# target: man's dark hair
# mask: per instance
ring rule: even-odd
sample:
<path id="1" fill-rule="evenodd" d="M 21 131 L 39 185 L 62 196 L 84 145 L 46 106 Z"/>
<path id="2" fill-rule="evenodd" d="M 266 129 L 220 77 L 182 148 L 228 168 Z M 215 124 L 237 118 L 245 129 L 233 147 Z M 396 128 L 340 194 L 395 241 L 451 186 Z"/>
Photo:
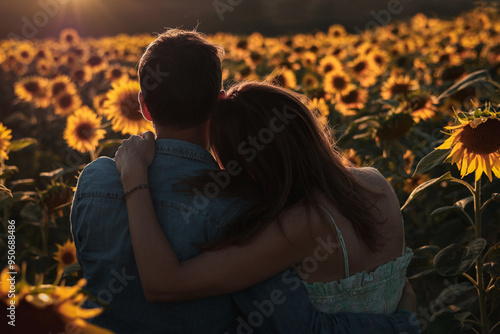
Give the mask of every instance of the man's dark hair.
<path id="1" fill-rule="evenodd" d="M 206 40 L 204 35 L 195 31 L 186 31 L 178 29 L 171 29 L 159 35 L 147 48 L 139 62 L 138 69 L 139 80 L 146 105 L 155 124 L 162 126 L 169 126 L 184 129 L 198 125 L 208 120 L 211 111 L 217 102 L 219 92 L 222 87 L 222 60 L 224 52 L 222 47 Z"/>

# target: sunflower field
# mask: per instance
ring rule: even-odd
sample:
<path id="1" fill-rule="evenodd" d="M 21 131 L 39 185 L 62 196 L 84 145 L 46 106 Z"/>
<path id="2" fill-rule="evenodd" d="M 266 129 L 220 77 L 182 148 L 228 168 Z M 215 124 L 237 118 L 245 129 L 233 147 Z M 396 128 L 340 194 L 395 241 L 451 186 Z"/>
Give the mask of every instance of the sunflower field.
<path id="1" fill-rule="evenodd" d="M 493 6 L 481 6 L 448 21 L 419 14 L 404 22 L 395 22 L 356 34 L 349 33 L 341 25 L 332 25 L 327 32 L 270 37 L 255 33 L 247 36 L 219 33 L 207 36 L 210 40 L 221 44 L 225 50 L 223 77 L 225 88 L 240 80 L 267 80 L 305 94 L 312 110 L 335 129 L 337 144 L 347 160 L 359 166 L 375 166 L 391 182 L 403 206 L 407 243 L 415 252 L 408 274 L 418 298 L 417 314 L 423 333 L 500 333 L 500 10 Z M 83 38 L 73 29 L 64 29 L 57 40 L 0 40 L 0 216 L 0 265 L 5 269 L 1 274 L 0 300 L 8 304 L 8 270 L 17 272 L 16 294 L 21 310 L 34 319 L 48 319 L 56 329 L 69 323 L 88 332 L 99 331 L 84 321 L 102 310 L 79 310 L 82 299 L 93 297 L 85 294 L 70 232 L 69 213 L 78 175 L 87 163 L 102 155 L 113 156 L 122 139 L 153 128 L 138 112 L 137 64 L 145 48 L 155 37 L 150 35 L 123 35 L 99 38 Z M 12 237 L 15 233 L 15 251 L 9 253 Z M 15 258 L 14 269 L 9 267 Z"/>

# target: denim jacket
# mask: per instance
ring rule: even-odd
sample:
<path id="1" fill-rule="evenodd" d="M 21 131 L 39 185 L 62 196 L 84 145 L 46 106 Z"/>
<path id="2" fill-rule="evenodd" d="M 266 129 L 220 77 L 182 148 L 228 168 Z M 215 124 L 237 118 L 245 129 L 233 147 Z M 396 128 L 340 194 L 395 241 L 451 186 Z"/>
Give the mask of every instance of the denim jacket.
<path id="1" fill-rule="evenodd" d="M 130 237 L 126 204 L 123 198 L 124 190 L 114 160 L 102 156 L 86 166 L 79 178 L 71 213 L 71 228 L 77 251 L 77 257 L 87 281 L 86 289 L 105 306 L 105 312 L 91 321 L 96 324 L 110 329 L 118 333 L 351 333 L 418 333 L 418 325 L 410 326 L 410 312 L 401 312 L 390 316 L 359 314 L 326 315 L 317 311 L 310 305 L 301 282 L 292 270 L 285 271 L 268 280 L 248 289 L 235 293 L 191 301 L 168 303 L 150 303 L 145 299 L 133 253 Z M 157 216 L 163 230 L 181 261 L 194 257 L 201 252 L 195 244 L 211 241 L 225 224 L 236 218 L 246 207 L 245 200 L 217 196 L 223 183 L 215 181 L 194 192 L 179 191 L 178 182 L 184 178 L 199 175 L 200 171 L 210 169 L 214 170 L 219 167 L 208 151 L 193 143 L 170 139 L 158 139 L 156 143 L 156 153 L 154 161 L 149 169 L 149 182 Z M 98 303 L 88 300 L 84 307 L 98 307 Z"/>

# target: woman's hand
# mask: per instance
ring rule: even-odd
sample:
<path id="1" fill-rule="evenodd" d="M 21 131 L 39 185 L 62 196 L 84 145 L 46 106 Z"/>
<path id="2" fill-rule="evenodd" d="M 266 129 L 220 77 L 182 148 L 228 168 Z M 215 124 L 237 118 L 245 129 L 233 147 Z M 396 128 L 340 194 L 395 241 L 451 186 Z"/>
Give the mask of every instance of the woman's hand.
<path id="1" fill-rule="evenodd" d="M 149 166 L 153 162 L 155 154 L 155 136 L 152 132 L 148 131 L 139 136 L 133 135 L 130 138 L 123 140 L 115 155 L 115 161 L 117 169 L 121 175 L 121 177 L 124 189 L 128 189 L 140 183 L 147 183 L 147 170 Z"/>

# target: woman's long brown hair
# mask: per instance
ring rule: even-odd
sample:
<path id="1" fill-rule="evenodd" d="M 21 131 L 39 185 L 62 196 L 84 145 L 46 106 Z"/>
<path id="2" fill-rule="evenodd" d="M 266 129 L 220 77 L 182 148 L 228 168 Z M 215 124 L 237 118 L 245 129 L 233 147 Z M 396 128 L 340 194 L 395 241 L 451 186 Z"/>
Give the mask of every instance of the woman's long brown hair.
<path id="1" fill-rule="evenodd" d="M 331 133 L 321 125 L 313 112 L 306 107 L 304 97 L 289 90 L 264 83 L 252 82 L 243 82 L 230 88 L 225 99 L 219 101 L 211 119 L 210 128 L 210 140 L 213 151 L 222 168 L 230 169 L 231 174 L 229 184 L 222 193 L 231 196 L 241 196 L 254 204 L 247 212 L 227 226 L 215 241 L 201 247 L 205 249 L 214 249 L 247 241 L 274 219 L 278 218 L 283 211 L 299 203 L 305 205 L 308 211 L 318 204 L 315 195 L 318 191 L 325 195 L 352 223 L 357 234 L 363 239 L 370 250 L 375 251 L 380 245 L 379 234 L 376 228 L 378 222 L 373 213 L 373 199 L 381 194 L 364 186 L 346 166 L 341 156 L 335 149 Z"/>

